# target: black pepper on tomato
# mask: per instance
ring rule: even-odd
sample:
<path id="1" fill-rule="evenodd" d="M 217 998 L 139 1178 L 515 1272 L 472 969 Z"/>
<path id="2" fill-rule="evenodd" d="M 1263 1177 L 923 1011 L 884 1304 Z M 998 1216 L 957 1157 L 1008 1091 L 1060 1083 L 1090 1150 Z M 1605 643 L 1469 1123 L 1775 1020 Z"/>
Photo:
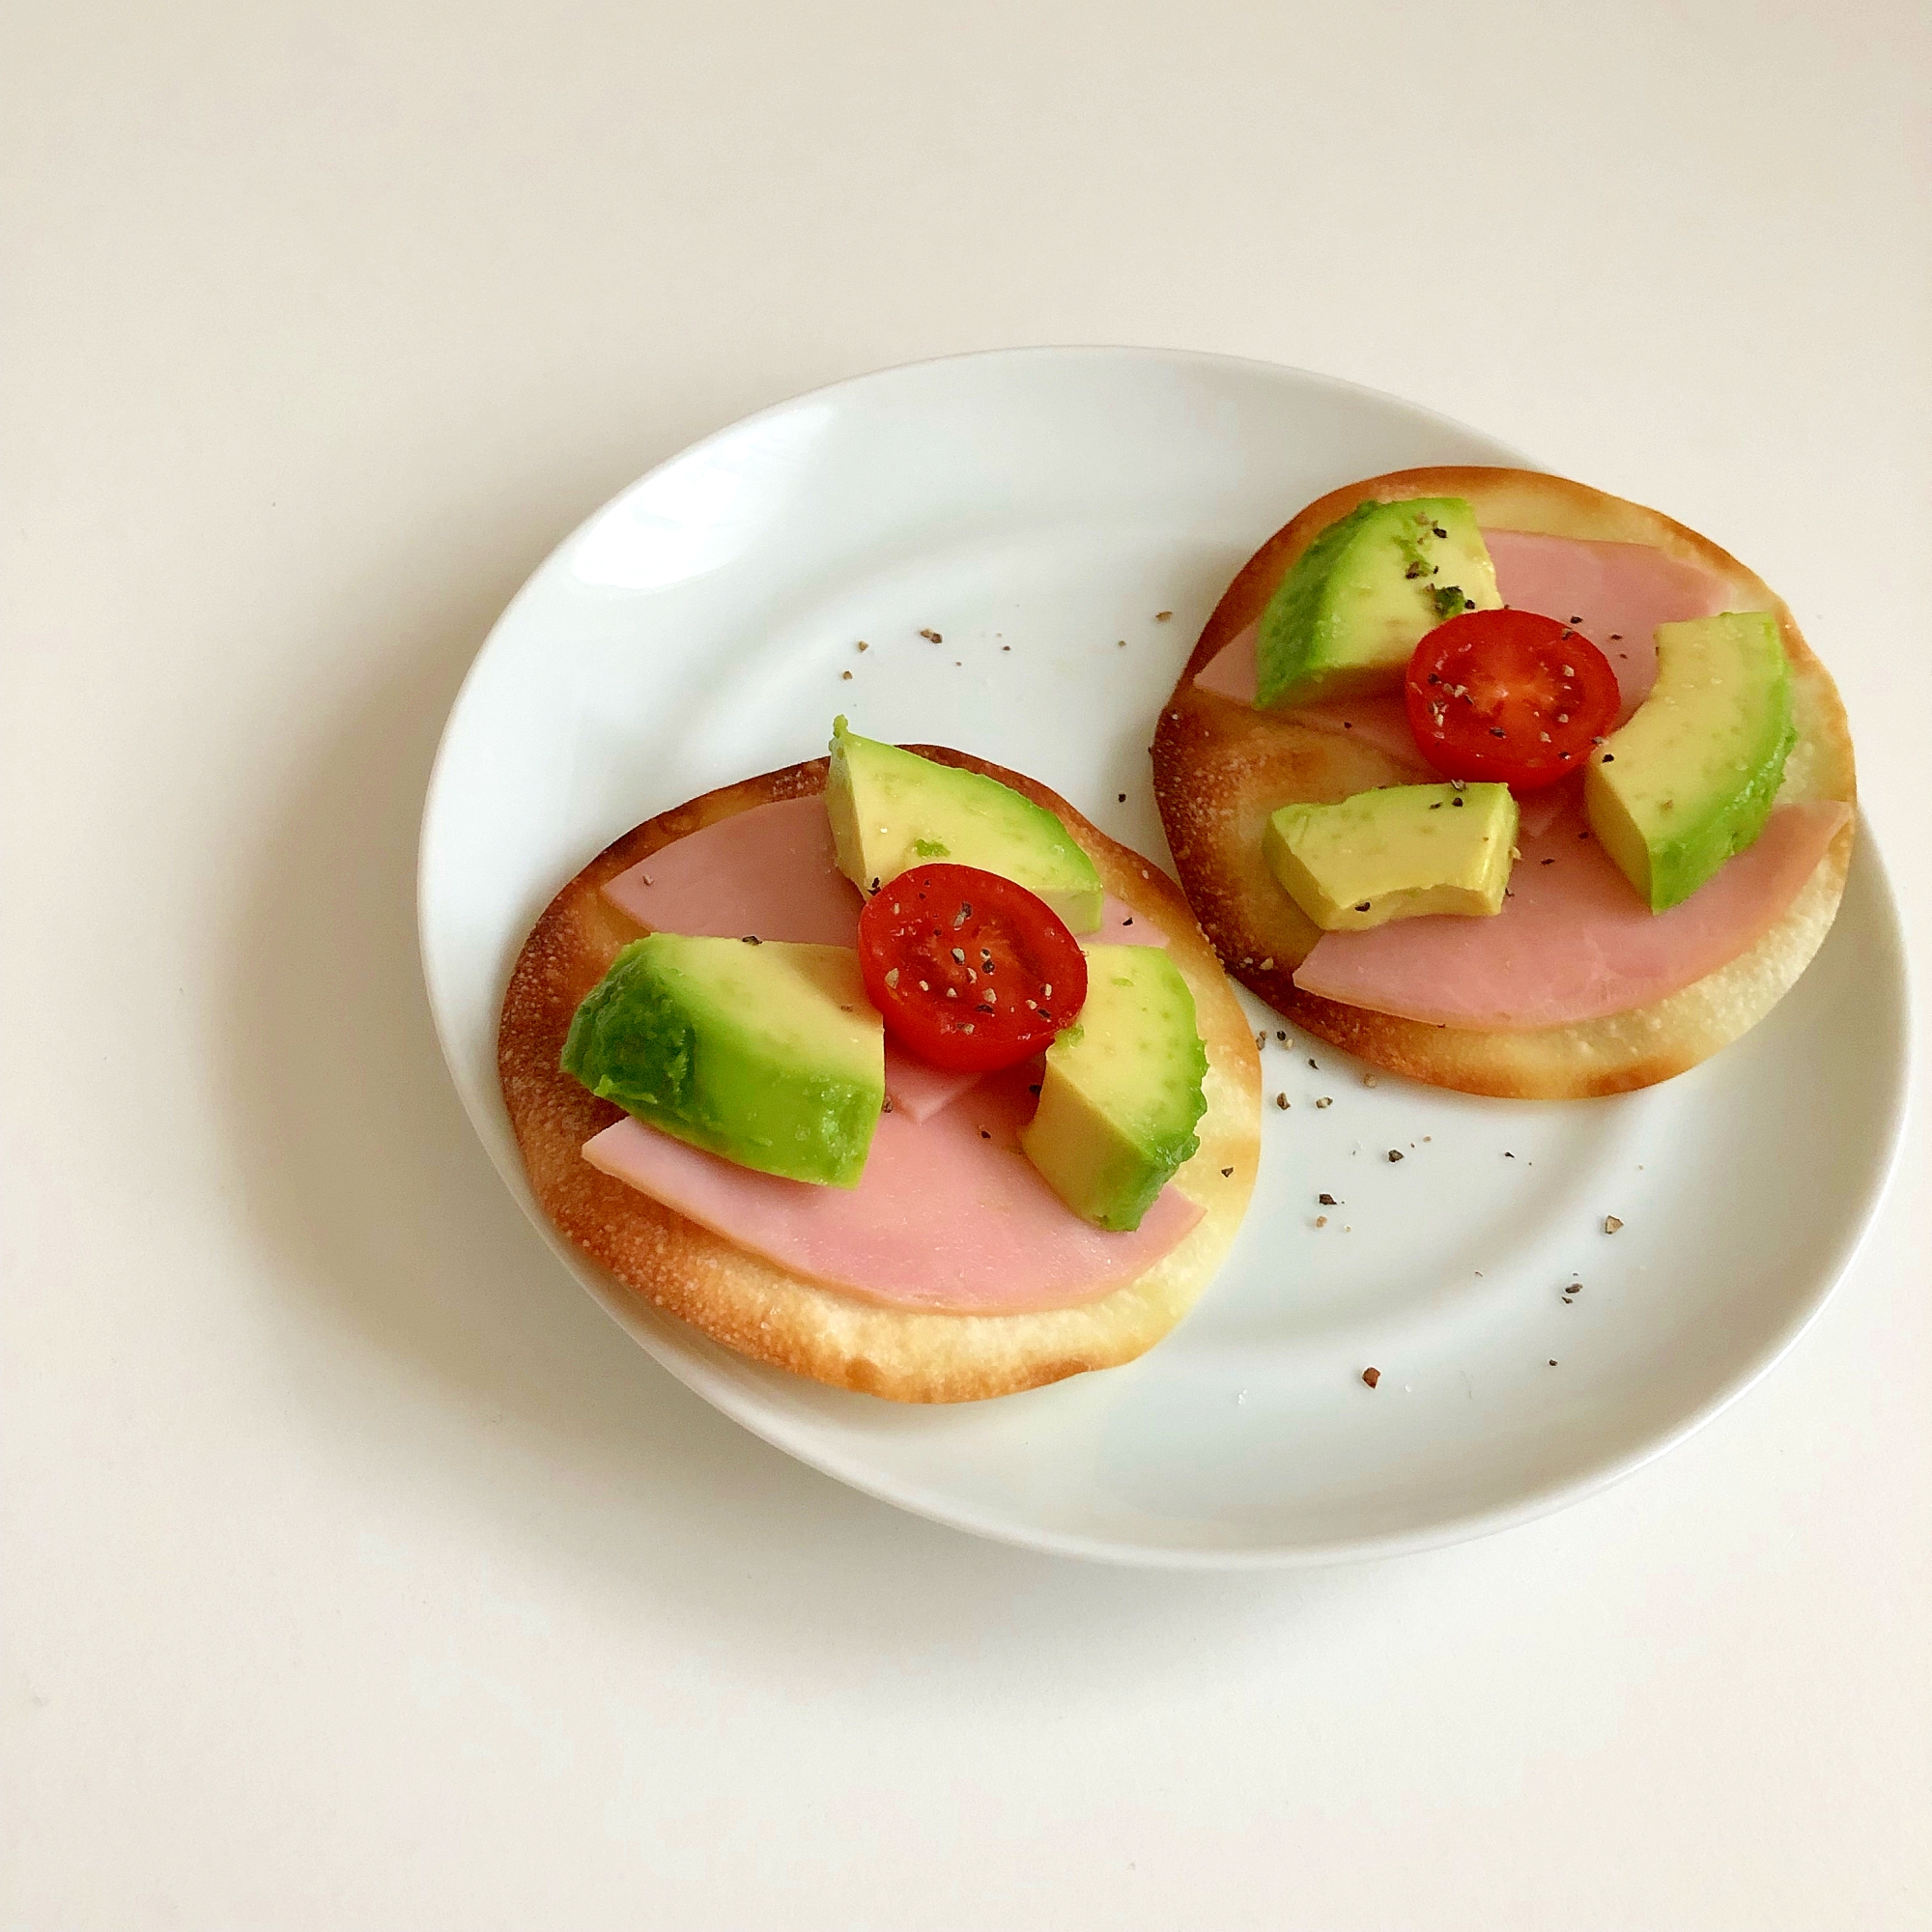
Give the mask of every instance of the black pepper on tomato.
<path id="1" fill-rule="evenodd" d="M 1416 744 L 1434 768 L 1452 780 L 1503 781 L 1519 791 L 1538 789 L 1582 768 L 1592 746 L 1610 730 L 1621 703 L 1615 672 L 1605 656 L 1575 627 L 1536 613 L 1506 609 L 1466 612 L 1433 629 L 1417 644 L 1406 674 L 1406 703 Z"/>
<path id="2" fill-rule="evenodd" d="M 936 864 L 902 872 L 870 898 L 859 919 L 859 956 L 867 992 L 895 1040 L 926 1064 L 957 1071 L 992 1071 L 1019 1064 L 1043 1050 L 1077 1012 L 1087 997 L 1087 960 L 1071 931 L 1052 909 L 1028 890 L 998 875 L 959 865 Z"/>

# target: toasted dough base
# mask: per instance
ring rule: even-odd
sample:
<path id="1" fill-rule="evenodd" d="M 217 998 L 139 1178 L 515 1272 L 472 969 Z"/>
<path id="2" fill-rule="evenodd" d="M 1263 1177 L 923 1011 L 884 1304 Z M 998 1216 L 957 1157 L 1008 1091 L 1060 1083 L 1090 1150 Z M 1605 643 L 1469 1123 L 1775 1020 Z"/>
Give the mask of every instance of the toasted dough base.
<path id="1" fill-rule="evenodd" d="M 1467 498 L 1484 526 L 1585 539 L 1645 543 L 1714 572 L 1728 583 L 1732 608 L 1775 612 L 1792 670 L 1799 739 L 1788 762 L 1778 800 L 1857 800 L 1849 724 L 1835 688 L 1785 607 L 1757 576 L 1704 538 L 1654 511 L 1559 477 L 1500 468 L 1450 467 L 1401 470 L 1346 486 L 1312 503 L 1258 551 L 1222 596 L 1159 719 L 1151 751 L 1155 795 L 1186 896 L 1228 971 L 1297 1026 L 1383 1067 L 1439 1086 L 1510 1098 L 1574 1098 L 1641 1088 L 1682 1072 L 1738 1037 L 1769 1011 L 1811 959 L 1835 915 L 1851 855 L 1854 825 L 1839 833 L 1780 923 L 1731 964 L 1663 1000 L 1603 1019 L 1534 1031 L 1492 1032 L 1435 1026 L 1321 999 L 1296 989 L 1291 977 L 1320 935 L 1263 865 L 1260 838 L 1268 813 L 1286 802 L 1336 800 L 1369 787 L 1411 781 L 1414 773 L 1375 749 L 1197 689 L 1193 680 L 1238 633 L 1258 618 L 1287 572 L 1316 534 L 1361 502 L 1447 494 Z"/>
<path id="2" fill-rule="evenodd" d="M 1136 1358 L 1176 1325 L 1213 1274 L 1237 1230 L 1254 1185 L 1259 1154 L 1260 1065 L 1254 1037 L 1213 954 L 1175 886 L 1152 865 L 1108 838 L 1051 791 L 1009 771 L 948 749 L 914 746 L 924 757 L 991 776 L 1057 813 L 1095 864 L 1107 890 L 1159 925 L 1193 994 L 1208 1062 L 1199 1151 L 1176 1180 L 1206 1211 L 1184 1240 L 1141 1277 L 1083 1306 L 1027 1314 L 970 1316 L 888 1309 L 810 1281 L 745 1250 L 587 1164 L 582 1145 L 622 1115 L 558 1068 L 571 1015 L 621 947 L 645 930 L 602 898 L 603 882 L 677 838 L 756 805 L 823 791 L 827 761 L 818 759 L 722 788 L 639 826 L 600 854 L 556 895 L 526 942 L 506 990 L 498 1041 L 498 1076 L 534 1193 L 559 1231 L 641 1296 L 748 1357 L 845 1388 L 905 1402 L 962 1402 L 1002 1395 Z"/>

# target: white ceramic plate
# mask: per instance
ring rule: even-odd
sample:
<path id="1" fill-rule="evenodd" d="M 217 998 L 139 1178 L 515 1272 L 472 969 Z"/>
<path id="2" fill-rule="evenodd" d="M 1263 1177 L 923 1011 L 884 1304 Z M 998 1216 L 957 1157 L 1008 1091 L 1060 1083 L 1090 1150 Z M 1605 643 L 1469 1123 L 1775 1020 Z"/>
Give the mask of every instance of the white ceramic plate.
<path id="1" fill-rule="evenodd" d="M 1232 1257 L 1181 1328 L 1137 1364 L 980 1406 L 917 1410 L 819 1386 L 744 1362 L 645 1307 L 554 1236 L 530 1199 L 495 1080 L 495 1034 L 502 985 L 528 927 L 556 888 L 617 834 L 697 792 L 822 752 L 836 710 L 870 736 L 952 743 L 1039 778 L 1125 842 L 1167 862 L 1145 754 L 1153 716 L 1230 575 L 1289 514 L 1337 483 L 1406 464 L 1527 461 L 1483 436 L 1389 397 L 1284 368 L 1170 352 L 1047 350 L 976 355 L 867 377 L 765 412 L 673 458 L 598 512 L 541 567 L 496 627 L 453 707 L 428 796 L 419 870 L 422 955 L 437 1024 L 462 1100 L 505 1181 L 586 1289 L 670 1372 L 765 1439 L 869 1493 L 959 1527 L 1046 1549 L 1146 1563 L 1237 1566 L 1386 1553 L 1469 1535 L 1541 1513 L 1623 1474 L 1691 1431 L 1764 1371 L 1818 1310 L 1873 1211 L 1900 1123 L 1906 1055 L 1901 941 L 1880 869 L 1863 837 L 1838 923 L 1811 971 L 1763 1026 L 1697 1070 L 1651 1091 L 1598 1102 L 1523 1104 L 1465 1097 L 1365 1071 L 1335 1050 L 1269 1037 L 1261 1184 Z"/>

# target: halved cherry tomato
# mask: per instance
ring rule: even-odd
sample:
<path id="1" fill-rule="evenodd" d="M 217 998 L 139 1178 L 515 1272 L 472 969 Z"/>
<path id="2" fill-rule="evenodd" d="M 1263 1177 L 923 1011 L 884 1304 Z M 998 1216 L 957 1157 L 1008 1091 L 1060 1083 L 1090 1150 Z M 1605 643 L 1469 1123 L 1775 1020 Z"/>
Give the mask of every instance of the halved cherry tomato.
<path id="1" fill-rule="evenodd" d="M 1503 781 L 1520 791 L 1543 787 L 1584 766 L 1589 751 L 1611 728 L 1621 701 L 1615 673 L 1606 657 L 1575 627 L 1536 613 L 1506 609 L 1464 612 L 1424 635 L 1411 657 L 1405 685 L 1407 714 L 1416 742 L 1432 766 L 1450 779 Z"/>
<path id="2" fill-rule="evenodd" d="M 1078 1011 L 1087 994 L 1087 964 L 1077 941 L 1059 916 L 1037 895 L 1004 877 L 965 866 L 938 863 L 902 872 L 872 896 L 859 918 L 859 955 L 867 989 L 892 1036 L 912 1054 L 933 1065 L 956 1071 L 990 1071 L 1013 1065 L 1042 1051 Z"/>

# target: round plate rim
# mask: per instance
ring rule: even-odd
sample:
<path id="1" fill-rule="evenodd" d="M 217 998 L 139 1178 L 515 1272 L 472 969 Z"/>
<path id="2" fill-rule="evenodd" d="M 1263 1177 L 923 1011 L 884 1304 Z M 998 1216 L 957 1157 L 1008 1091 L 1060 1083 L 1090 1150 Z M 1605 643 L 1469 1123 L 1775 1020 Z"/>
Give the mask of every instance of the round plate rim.
<path id="1" fill-rule="evenodd" d="M 1497 439 L 1442 412 L 1350 379 L 1264 359 L 1201 351 L 1117 344 L 992 347 L 888 365 L 784 398 L 705 434 L 628 482 L 589 512 L 537 564 L 494 622 L 458 687 L 439 739 L 427 784 L 417 841 L 417 956 L 440 1050 L 469 1122 L 503 1182 L 546 1243 L 609 1317 L 681 1383 L 764 1442 L 857 1492 L 932 1521 L 1012 1548 L 1126 1567 L 1185 1571 L 1270 1571 L 1377 1560 L 1475 1540 L 1546 1517 L 1614 1486 L 1666 1454 L 1722 1414 L 1781 1361 L 1825 1309 L 1868 1237 L 1898 1166 L 1908 1109 L 1915 1025 L 1909 998 L 1891 1015 L 1901 1042 L 1884 1118 L 1885 1150 L 1819 1275 L 1814 1293 L 1765 1349 L 1671 1428 L 1575 1477 L 1531 1490 L 1510 1504 L 1444 1517 L 1421 1529 L 1241 1548 L 1140 1543 L 1015 1524 L 910 1483 L 895 1483 L 786 1425 L 787 1418 L 657 1334 L 618 1283 L 596 1284 L 594 1264 L 565 1244 L 537 1204 L 520 1168 L 508 1167 L 465 1093 L 459 1054 L 431 963 L 428 904 L 431 847 L 454 738 L 467 698 L 512 615 L 558 558 L 621 499 L 668 467 L 771 417 L 890 379 L 966 363 L 1063 357 L 1110 357 L 1239 372 L 1358 396 L 1493 445 Z M 1858 861 L 1866 869 L 1898 985 L 1906 983 L 1902 921 L 1878 841 L 1861 810 Z M 1546 467 L 1511 450 L 1525 469 Z"/>

